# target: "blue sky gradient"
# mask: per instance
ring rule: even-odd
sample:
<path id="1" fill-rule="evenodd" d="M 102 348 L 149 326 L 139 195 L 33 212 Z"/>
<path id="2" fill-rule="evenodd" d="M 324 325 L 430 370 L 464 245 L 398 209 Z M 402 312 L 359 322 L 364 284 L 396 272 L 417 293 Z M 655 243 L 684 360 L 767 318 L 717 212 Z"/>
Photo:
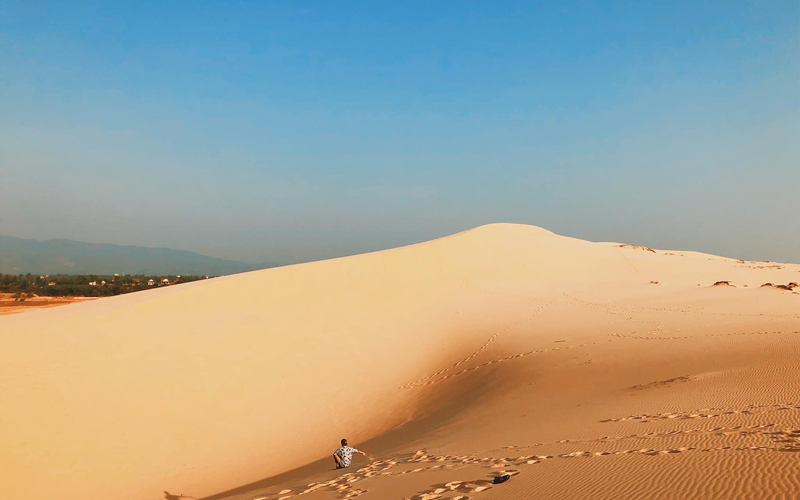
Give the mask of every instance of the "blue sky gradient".
<path id="1" fill-rule="evenodd" d="M 180 248 L 251 262 L 296 262 L 361 252 L 425 240 L 490 222 L 523 222 L 584 239 L 625 241 L 661 248 L 693 249 L 747 259 L 800 261 L 800 5 L 795 1 L 749 2 L 242 2 L 38 3 L 10 1 L 0 6 L 0 234 Z"/>

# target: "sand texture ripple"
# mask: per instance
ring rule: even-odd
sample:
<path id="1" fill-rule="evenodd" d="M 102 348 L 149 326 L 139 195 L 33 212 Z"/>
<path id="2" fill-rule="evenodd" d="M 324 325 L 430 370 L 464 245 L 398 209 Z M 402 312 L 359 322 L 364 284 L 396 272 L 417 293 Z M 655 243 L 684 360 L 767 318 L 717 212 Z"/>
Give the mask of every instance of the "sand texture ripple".
<path id="1" fill-rule="evenodd" d="M 234 275 L 190 284 L 0 317 L 0 498 L 11 500 L 147 500 L 189 498 L 209 500 L 446 499 L 620 499 L 795 498 L 800 488 L 800 292 L 800 265 L 743 261 L 687 251 L 668 251 L 617 243 L 595 243 L 559 236 L 531 225 L 493 224 L 430 242 L 375 253 Z M 335 471 L 330 456 L 343 436 L 372 457 L 357 456 L 349 469 Z"/>

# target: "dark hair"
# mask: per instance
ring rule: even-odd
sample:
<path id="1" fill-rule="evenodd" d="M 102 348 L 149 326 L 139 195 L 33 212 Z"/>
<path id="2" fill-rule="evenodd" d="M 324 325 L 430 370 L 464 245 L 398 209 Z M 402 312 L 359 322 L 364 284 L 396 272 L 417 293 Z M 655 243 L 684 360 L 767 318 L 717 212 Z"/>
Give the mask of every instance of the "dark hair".
<path id="1" fill-rule="evenodd" d="M 348 439 L 342 439 L 341 441 L 341 445 L 343 446 L 347 446 L 348 445 L 347 440 Z"/>

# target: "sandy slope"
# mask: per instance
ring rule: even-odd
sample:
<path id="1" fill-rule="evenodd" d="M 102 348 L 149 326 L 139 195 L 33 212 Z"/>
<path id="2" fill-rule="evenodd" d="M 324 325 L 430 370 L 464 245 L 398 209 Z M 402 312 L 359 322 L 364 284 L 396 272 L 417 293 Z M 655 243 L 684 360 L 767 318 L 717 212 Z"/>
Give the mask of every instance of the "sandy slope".
<path id="1" fill-rule="evenodd" d="M 800 489 L 800 292 L 759 285 L 800 282 L 800 266 L 739 261 L 690 252 L 665 252 L 561 237 L 535 227 L 499 223 L 415 246 L 341 259 L 267 270 L 0 318 L 0 490 L 7 499 L 164 499 L 164 491 L 211 499 L 306 498 L 486 498 L 789 498 Z M 331 470 L 330 454 L 342 436 L 371 453 L 376 461 L 361 459 L 346 473 Z M 508 482 L 493 486 L 487 481 L 502 470 L 515 475 Z"/>
<path id="2" fill-rule="evenodd" d="M 65 297 L 50 297 L 38 296 L 28 297 L 23 301 L 16 298 L 16 294 L 10 293 L 0 293 L 0 316 L 4 315 L 17 314 L 24 312 L 30 312 L 35 310 L 54 307 L 71 304 L 77 302 L 82 302 L 97 299 L 94 297 L 75 297 L 71 296 Z"/>

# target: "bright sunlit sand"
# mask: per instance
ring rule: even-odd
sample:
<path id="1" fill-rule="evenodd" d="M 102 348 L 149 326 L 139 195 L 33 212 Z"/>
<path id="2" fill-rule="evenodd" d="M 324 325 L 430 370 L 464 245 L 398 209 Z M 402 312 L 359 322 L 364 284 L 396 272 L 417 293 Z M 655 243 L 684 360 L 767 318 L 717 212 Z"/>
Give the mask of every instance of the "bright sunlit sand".
<path id="1" fill-rule="evenodd" d="M 789 498 L 800 483 L 800 265 L 742 261 L 698 253 L 571 239 L 531 226 L 496 223 L 426 243 L 357 256 L 241 274 L 145 292 L 0 317 L 0 491 L 10 500 L 159 499 L 169 495 L 211 499 L 359 499 L 700 498 Z M 335 470 L 331 455 L 342 437 L 372 457 L 356 456 L 350 469 Z M 492 478 L 509 474 L 509 481 L 492 485 Z"/>
<path id="2" fill-rule="evenodd" d="M 304 1 L 157 2 L 15 1 L 0 2 L 0 500 L 799 500 L 800 488 L 800 2 L 453 1 L 356 2 Z"/>

